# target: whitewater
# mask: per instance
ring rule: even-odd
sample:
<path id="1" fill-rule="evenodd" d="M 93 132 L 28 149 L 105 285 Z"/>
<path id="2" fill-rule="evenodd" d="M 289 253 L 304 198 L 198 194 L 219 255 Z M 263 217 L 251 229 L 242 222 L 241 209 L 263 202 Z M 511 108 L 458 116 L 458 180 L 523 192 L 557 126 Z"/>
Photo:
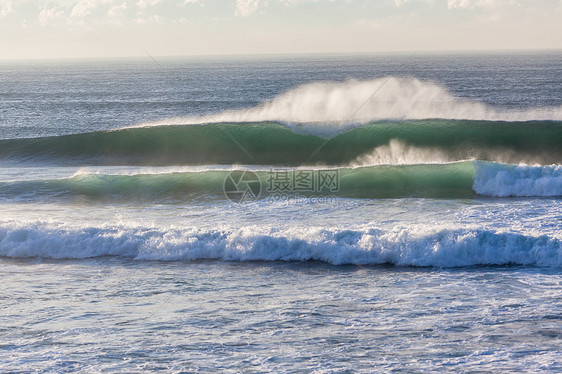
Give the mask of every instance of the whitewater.
<path id="1" fill-rule="evenodd" d="M 60 372 L 71 371 L 283 372 L 396 371 L 560 371 L 562 298 L 562 55 L 558 52 L 477 55 L 379 56 L 323 56 L 204 60 L 163 59 L 158 66 L 151 60 L 47 62 L 21 66 L 0 62 L 0 270 L 5 287 L 0 302 L 0 371 Z"/>

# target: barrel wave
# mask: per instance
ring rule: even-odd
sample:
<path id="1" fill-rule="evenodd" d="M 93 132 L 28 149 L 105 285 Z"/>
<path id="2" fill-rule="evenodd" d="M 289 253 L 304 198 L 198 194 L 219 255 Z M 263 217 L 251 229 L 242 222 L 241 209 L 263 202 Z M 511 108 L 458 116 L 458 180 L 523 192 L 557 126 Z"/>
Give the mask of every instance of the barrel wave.
<path id="1" fill-rule="evenodd" d="M 562 162 L 562 121 L 501 122 L 462 120 L 435 120 L 394 121 L 380 121 L 345 130 L 328 138 L 314 134 L 303 125 L 287 125 L 271 122 L 247 123 L 214 123 L 199 125 L 156 126 L 38 138 L 0 140 L 0 162 L 40 162 L 76 165 L 188 165 L 239 164 L 295 166 L 300 165 L 328 165 L 343 166 L 365 161 L 372 152 L 380 152 L 380 148 L 397 142 L 407 149 L 415 148 L 438 156 L 445 162 L 475 159 L 506 163 L 521 163 L 558 164 Z"/>

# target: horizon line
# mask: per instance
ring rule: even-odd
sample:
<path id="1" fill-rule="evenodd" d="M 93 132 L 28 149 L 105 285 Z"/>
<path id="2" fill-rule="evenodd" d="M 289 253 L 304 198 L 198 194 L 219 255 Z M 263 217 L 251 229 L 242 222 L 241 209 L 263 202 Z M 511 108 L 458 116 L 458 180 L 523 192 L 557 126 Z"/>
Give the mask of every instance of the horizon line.
<path id="1" fill-rule="evenodd" d="M 342 52 L 290 52 L 268 53 L 236 53 L 214 54 L 166 54 L 160 55 L 151 53 L 144 48 L 140 47 L 145 54 L 116 56 L 72 56 L 50 57 L 4 57 L 0 58 L 0 62 L 18 62 L 65 61 L 118 60 L 152 58 L 177 59 L 216 59 L 245 58 L 290 57 L 306 57 L 323 56 L 346 57 L 358 57 L 379 56 L 384 55 L 388 56 L 399 55 L 415 55 L 480 54 L 540 53 L 557 52 L 562 52 L 562 47 L 556 48 L 511 48 L 499 49 L 495 48 L 469 49 L 457 49 L 443 50 L 439 49 L 417 50 L 392 50 L 370 51 Z"/>

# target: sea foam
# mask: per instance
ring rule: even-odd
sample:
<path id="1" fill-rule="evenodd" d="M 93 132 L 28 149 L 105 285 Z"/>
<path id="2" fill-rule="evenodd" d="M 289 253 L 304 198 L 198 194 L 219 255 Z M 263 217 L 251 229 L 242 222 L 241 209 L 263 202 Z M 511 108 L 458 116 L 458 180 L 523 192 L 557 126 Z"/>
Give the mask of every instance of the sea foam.
<path id="1" fill-rule="evenodd" d="M 497 109 L 476 101 L 454 96 L 447 88 L 433 81 L 426 81 L 410 77 L 387 76 L 370 80 L 351 80 L 339 82 L 324 81 L 305 84 L 289 90 L 255 107 L 227 111 L 215 114 L 196 117 L 180 117 L 139 125 L 144 126 L 212 123 L 223 122 L 251 122 L 274 121 L 299 124 L 311 124 L 305 128 L 317 135 L 330 135 L 330 132 L 348 128 L 354 124 L 363 124 L 380 120 L 450 119 L 464 120 L 506 121 L 562 120 L 562 106 L 554 107 L 540 107 L 522 110 L 507 110 Z"/>
<path id="2" fill-rule="evenodd" d="M 0 256 L 19 258 L 37 257 L 58 259 L 87 258 L 102 256 L 119 256 L 138 260 L 183 261 L 207 259 L 233 261 L 320 261 L 335 265 L 351 264 L 360 265 L 392 264 L 402 266 L 428 266 L 447 267 L 513 264 L 562 267 L 562 243 L 559 239 L 546 236 L 535 236 L 481 229 L 448 229 L 419 231 L 398 227 L 388 230 L 369 228 L 356 230 L 324 229 L 282 229 L 261 230 L 257 228 L 226 229 L 205 231 L 192 228 L 165 230 L 150 228 L 98 228 L 92 227 L 73 229 L 30 224 L 24 227 L 0 226 Z"/>
<path id="3" fill-rule="evenodd" d="M 477 194 L 498 197 L 553 197 L 562 196 L 562 166 L 558 165 L 544 166 L 510 165 L 486 162 L 474 162 L 475 172 L 473 189 Z"/>

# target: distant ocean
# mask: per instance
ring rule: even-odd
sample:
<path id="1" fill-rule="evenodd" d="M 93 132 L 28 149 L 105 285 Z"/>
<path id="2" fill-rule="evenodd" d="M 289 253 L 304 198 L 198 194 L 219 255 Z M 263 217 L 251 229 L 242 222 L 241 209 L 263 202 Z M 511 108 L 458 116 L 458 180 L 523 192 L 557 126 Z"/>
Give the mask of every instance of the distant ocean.
<path id="1" fill-rule="evenodd" d="M 562 52 L 529 53 L 341 56 L 305 56 L 53 61 L 0 63 L 0 272 L 3 285 L 0 300 L 0 372 L 129 372 L 167 370 L 175 372 L 295 372 L 562 371 Z"/>

